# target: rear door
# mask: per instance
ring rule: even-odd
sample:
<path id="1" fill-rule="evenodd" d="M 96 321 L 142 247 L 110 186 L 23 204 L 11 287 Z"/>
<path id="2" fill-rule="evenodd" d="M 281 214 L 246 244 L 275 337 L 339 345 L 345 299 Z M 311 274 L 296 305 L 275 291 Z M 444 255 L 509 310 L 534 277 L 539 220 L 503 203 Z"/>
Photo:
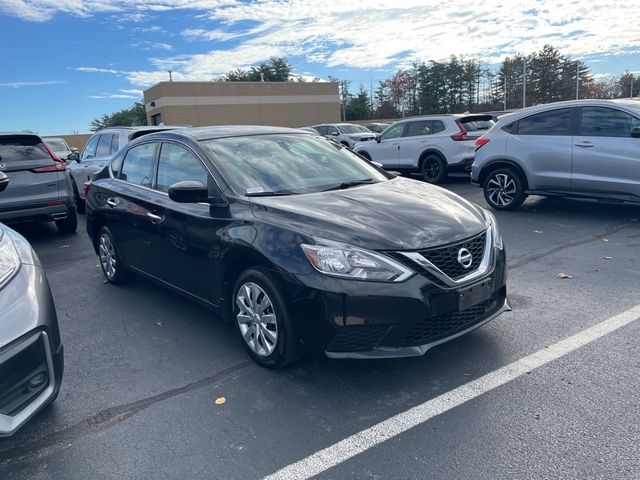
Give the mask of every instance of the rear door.
<path id="1" fill-rule="evenodd" d="M 507 157 L 516 158 L 524 164 L 528 172 L 529 187 L 533 189 L 560 190 L 566 190 L 570 188 L 572 165 L 572 108 L 559 108 L 531 115 L 518 120 L 516 129 L 506 147 Z"/>
<path id="2" fill-rule="evenodd" d="M 133 146 L 125 154 L 122 164 L 114 174 L 116 178 L 111 183 L 105 199 L 105 215 L 108 225 L 112 230 L 123 262 L 129 266 L 142 272 L 151 273 L 154 269 L 154 262 L 161 261 L 158 252 L 153 252 L 151 239 L 154 227 L 151 215 L 153 209 L 149 194 L 151 192 L 153 164 L 155 159 L 158 142 L 151 141 Z"/>
<path id="3" fill-rule="evenodd" d="M 16 135 L 0 135 L 0 168 L 9 178 L 9 185 L 0 197 L 0 211 L 47 206 L 48 202 L 57 201 L 59 197 L 58 187 L 59 172 L 65 164 L 55 161 L 39 137 L 35 135 L 18 134 Z"/>
<path id="4" fill-rule="evenodd" d="M 631 128 L 640 127 L 640 119 L 624 111 L 608 107 L 586 106 L 580 108 L 580 126 L 574 139 L 573 152 L 573 170 L 571 180 L 572 190 L 591 192 L 640 196 L 640 138 L 631 138 Z"/>

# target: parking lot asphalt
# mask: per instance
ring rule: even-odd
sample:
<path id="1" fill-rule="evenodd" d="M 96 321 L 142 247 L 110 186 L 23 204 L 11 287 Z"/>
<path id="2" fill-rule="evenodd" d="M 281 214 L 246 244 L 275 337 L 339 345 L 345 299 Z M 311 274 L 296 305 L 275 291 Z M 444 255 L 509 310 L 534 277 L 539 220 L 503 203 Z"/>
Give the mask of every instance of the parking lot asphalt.
<path id="1" fill-rule="evenodd" d="M 497 370 L 640 304 L 640 207 L 574 200 L 531 197 L 519 211 L 496 213 L 508 253 L 510 303 L 514 309 L 476 331 L 435 348 L 420 358 L 373 361 L 337 361 L 313 357 L 282 371 L 268 371 L 251 362 L 231 329 L 211 312 L 146 280 L 137 279 L 123 288 L 105 284 L 82 222 L 76 235 L 59 236 L 52 225 L 16 227 L 33 245 L 44 265 L 53 291 L 65 346 L 65 376 L 58 400 L 11 438 L 0 440 L 0 479 L 244 479 L 265 477 L 363 430 Z M 446 411 L 322 471 L 315 478 L 399 479 L 640 478 L 640 393 L 638 388 L 640 321 L 632 322 L 532 371 Z M 471 186 L 463 175 L 450 180 L 443 186 L 478 204 L 485 205 L 481 190 Z M 561 272 L 573 278 L 557 278 Z"/>

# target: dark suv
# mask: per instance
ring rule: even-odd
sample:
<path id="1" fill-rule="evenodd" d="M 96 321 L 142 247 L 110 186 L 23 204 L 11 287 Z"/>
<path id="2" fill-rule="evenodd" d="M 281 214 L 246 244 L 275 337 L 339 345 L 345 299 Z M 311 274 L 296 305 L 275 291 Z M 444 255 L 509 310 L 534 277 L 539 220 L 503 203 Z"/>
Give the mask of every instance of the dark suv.
<path id="1" fill-rule="evenodd" d="M 0 170 L 8 176 L 9 184 L 0 198 L 0 220 L 7 223 L 22 221 L 54 221 L 60 233 L 76 232 L 77 220 L 72 186 L 65 163 L 55 155 L 47 144 L 38 135 L 27 133 L 0 133 Z"/>
<path id="2" fill-rule="evenodd" d="M 347 148 L 317 134 L 286 128 L 244 126 L 178 130 L 148 135 L 133 142 L 116 156 L 109 167 L 96 174 L 87 192 L 87 228 L 107 281 L 116 284 L 125 281 L 130 272 L 141 274 L 217 310 L 233 322 L 250 355 L 263 366 L 280 367 L 294 361 L 301 349 L 320 349 L 333 358 L 374 358 L 422 355 L 433 346 L 477 328 L 507 309 L 505 252 L 494 215 L 439 187 L 395 176 L 376 167 Z"/>

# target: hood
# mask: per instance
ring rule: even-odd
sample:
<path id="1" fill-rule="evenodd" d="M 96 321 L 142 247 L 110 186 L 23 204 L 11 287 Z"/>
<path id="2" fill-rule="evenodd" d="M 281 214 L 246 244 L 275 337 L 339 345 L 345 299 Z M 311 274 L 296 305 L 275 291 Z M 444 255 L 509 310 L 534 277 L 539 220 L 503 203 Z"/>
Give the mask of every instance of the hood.
<path id="1" fill-rule="evenodd" d="M 457 195 L 438 187 L 414 180 L 395 178 L 393 180 L 341 190 L 300 195 L 273 197 L 257 197 L 251 199 L 254 216 L 260 219 L 317 239 L 324 239 L 341 242 L 373 250 L 415 250 L 454 242 L 479 233 L 486 228 L 486 223 L 478 208 Z"/>

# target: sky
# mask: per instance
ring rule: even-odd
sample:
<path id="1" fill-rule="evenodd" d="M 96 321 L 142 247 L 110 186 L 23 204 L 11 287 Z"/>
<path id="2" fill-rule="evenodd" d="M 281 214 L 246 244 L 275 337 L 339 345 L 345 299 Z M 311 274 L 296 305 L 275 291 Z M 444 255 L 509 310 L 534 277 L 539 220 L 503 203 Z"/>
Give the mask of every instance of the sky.
<path id="1" fill-rule="evenodd" d="M 493 69 L 503 57 L 519 52 L 530 53 L 549 43 L 571 57 L 585 61 L 597 78 L 629 71 L 640 73 L 640 0 L 485 0 L 481 2 L 448 2 L 425 0 L 0 0 L 0 131 L 30 130 L 45 135 L 88 131 L 92 118 L 124 108 L 142 98 L 142 90 L 168 78 L 167 70 L 172 70 L 174 80 L 210 80 L 236 68 L 247 68 L 273 56 L 287 57 L 296 74 L 324 79 L 330 75 L 352 81 L 353 90 L 389 77 L 398 69 L 417 61 L 442 60 L 454 54 L 476 59 Z"/>

